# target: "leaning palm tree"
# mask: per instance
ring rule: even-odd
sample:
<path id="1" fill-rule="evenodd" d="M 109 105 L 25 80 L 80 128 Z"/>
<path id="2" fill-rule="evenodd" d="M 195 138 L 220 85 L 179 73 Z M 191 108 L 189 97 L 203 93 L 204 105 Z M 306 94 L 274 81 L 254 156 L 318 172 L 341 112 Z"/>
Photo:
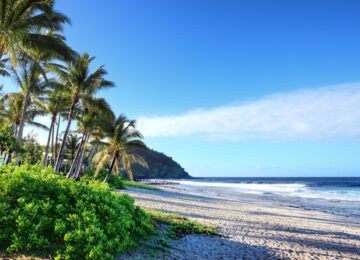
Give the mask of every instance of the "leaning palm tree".
<path id="1" fill-rule="evenodd" d="M 81 173 L 83 168 L 83 161 L 85 153 L 89 140 L 93 133 L 97 134 L 96 133 L 100 123 L 105 119 L 110 120 L 116 119 L 109 105 L 103 98 L 92 97 L 84 98 L 84 109 L 77 122 L 78 126 L 78 132 L 82 133 L 83 138 L 82 139 L 79 150 L 73 163 L 68 174 L 68 177 L 72 177 L 75 179 L 79 179 Z"/>
<path id="2" fill-rule="evenodd" d="M 17 67 L 17 59 L 19 54 L 27 54 L 31 51 L 46 51 L 48 50 L 55 51 L 64 58 L 68 59 L 72 57 L 73 53 L 64 43 L 61 39 L 42 33 L 43 30 L 62 31 L 63 29 L 63 24 L 70 23 L 69 18 L 54 9 L 54 0 L 0 0 L 0 60 L 4 54 L 9 57 L 14 67 Z"/>
<path id="3" fill-rule="evenodd" d="M 86 53 L 77 58 L 74 62 L 67 62 L 67 66 L 52 66 L 53 71 L 57 74 L 62 84 L 68 88 L 69 93 L 71 93 L 71 103 L 68 115 L 68 120 L 60 148 L 55 165 L 55 170 L 59 171 L 62 164 L 64 153 L 65 142 L 71 126 L 71 123 L 74 118 L 75 107 L 80 103 L 82 104 L 86 98 L 93 96 L 97 91 L 107 87 L 110 87 L 114 85 L 111 81 L 105 80 L 104 77 L 107 73 L 103 65 L 91 73 L 89 67 L 94 58 L 89 56 L 90 55 Z"/>
<path id="4" fill-rule="evenodd" d="M 134 162 L 144 167 L 148 167 L 146 161 L 140 156 L 133 152 L 137 149 L 141 149 L 146 150 L 147 148 L 141 139 L 142 137 L 141 133 L 135 128 L 135 120 L 128 120 L 124 115 L 120 115 L 117 119 L 112 122 L 103 122 L 102 128 L 109 141 L 105 142 L 101 142 L 104 147 L 104 149 L 97 154 L 94 159 L 99 159 L 97 170 L 96 169 L 95 179 L 100 171 L 105 165 L 110 163 L 109 170 L 103 182 L 107 182 L 113 171 L 117 174 L 119 174 L 119 164 L 127 172 L 130 180 L 133 180 L 133 175 L 131 166 Z"/>
<path id="5" fill-rule="evenodd" d="M 85 169 L 91 169 L 92 167 L 92 160 L 99 150 L 99 142 L 106 137 L 101 128 L 101 122 L 97 122 L 96 126 L 92 129 L 91 135 L 92 141 L 90 141 L 91 147 L 90 151 L 85 161 Z M 110 119 L 109 121 L 114 121 L 114 119 Z"/>
<path id="6" fill-rule="evenodd" d="M 4 109 L 0 113 L 1 116 L 7 119 L 14 128 L 14 135 L 16 138 L 19 128 L 22 111 L 22 105 L 24 97 L 23 93 L 19 93 L 8 93 L 4 95 L 5 102 Z M 40 107 L 41 101 L 35 99 L 31 106 L 28 110 L 26 114 L 26 123 L 32 126 L 47 130 L 49 129 L 44 125 L 35 121 L 34 120 L 36 116 L 44 115 L 44 111 Z"/>
<path id="7" fill-rule="evenodd" d="M 45 86 L 49 83 L 47 77 L 47 72 L 50 70 L 47 68 L 48 62 L 49 63 L 55 59 L 62 59 L 62 56 L 58 53 L 56 49 L 52 48 L 39 51 L 40 50 L 29 50 L 28 54 L 22 54 L 19 62 L 21 66 L 19 73 L 17 68 L 12 67 L 12 74 L 14 74 L 15 78 L 19 78 L 20 72 L 26 80 L 26 84 L 17 83 L 20 85 L 25 85 L 21 87 L 26 90 L 25 100 L 24 101 L 22 111 L 22 116 L 18 133 L 18 138 L 21 140 L 23 132 L 25 120 L 25 116 L 27 109 L 30 104 L 31 100 L 31 96 L 38 94 L 39 90 L 38 86 L 40 82 Z M 64 43 L 65 38 L 53 31 L 48 31 L 43 33 Z"/>
<path id="8" fill-rule="evenodd" d="M 26 119 L 26 115 L 32 103 L 32 99 L 36 98 L 42 94 L 45 90 L 47 86 L 47 82 L 42 75 L 42 69 L 38 63 L 25 59 L 20 62 L 20 67 L 16 70 L 13 66 L 11 69 L 11 73 L 14 79 L 16 84 L 20 87 L 20 91 L 24 97 L 23 102 L 21 109 L 21 113 L 19 125 L 19 128 L 17 132 L 17 136 L 21 141 L 22 137 Z"/>

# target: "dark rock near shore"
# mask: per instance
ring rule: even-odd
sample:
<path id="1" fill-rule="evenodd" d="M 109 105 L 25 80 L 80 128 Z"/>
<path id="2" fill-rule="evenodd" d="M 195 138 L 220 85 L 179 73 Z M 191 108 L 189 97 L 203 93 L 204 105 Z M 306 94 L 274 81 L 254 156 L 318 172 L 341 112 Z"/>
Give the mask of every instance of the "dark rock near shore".
<path id="1" fill-rule="evenodd" d="M 139 182 L 140 181 L 147 184 L 151 185 L 160 186 L 173 185 L 177 185 L 180 183 L 175 181 L 161 180 L 145 179 L 141 180 L 140 178 Z"/>

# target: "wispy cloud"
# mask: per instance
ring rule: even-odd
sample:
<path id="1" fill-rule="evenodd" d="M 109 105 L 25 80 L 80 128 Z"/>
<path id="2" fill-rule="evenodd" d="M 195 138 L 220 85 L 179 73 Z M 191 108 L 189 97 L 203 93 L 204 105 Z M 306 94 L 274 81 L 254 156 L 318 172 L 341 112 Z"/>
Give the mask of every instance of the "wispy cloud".
<path id="1" fill-rule="evenodd" d="M 284 93 L 280 93 L 265 97 L 258 100 L 237 105 L 232 105 L 209 109 L 200 109 L 180 115 L 155 117 L 139 117 L 138 126 L 146 137 L 178 136 L 191 135 L 199 135 L 209 139 L 223 140 L 309 140 L 342 137 L 360 137 L 360 83 L 352 83 L 322 88 Z"/>

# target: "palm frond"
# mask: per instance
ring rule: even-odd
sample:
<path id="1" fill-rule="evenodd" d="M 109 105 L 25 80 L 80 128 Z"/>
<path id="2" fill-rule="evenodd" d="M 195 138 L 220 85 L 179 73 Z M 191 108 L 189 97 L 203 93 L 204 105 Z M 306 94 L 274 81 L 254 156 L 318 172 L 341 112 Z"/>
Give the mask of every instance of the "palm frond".
<path id="1" fill-rule="evenodd" d="M 44 130 L 49 131 L 49 127 L 45 126 L 45 125 L 38 122 L 32 121 L 27 121 L 28 124 L 37 128 Z"/>

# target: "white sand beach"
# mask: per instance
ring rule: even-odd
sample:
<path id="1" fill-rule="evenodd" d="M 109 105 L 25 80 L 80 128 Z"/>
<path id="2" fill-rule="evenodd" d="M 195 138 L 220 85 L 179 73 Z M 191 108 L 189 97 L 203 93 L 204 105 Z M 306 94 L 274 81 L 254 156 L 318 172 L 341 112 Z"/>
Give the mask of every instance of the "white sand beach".
<path id="1" fill-rule="evenodd" d="M 158 191 L 139 189 L 129 189 L 125 191 L 135 199 L 136 204 L 144 208 L 180 214 L 205 224 L 217 226 L 222 237 L 211 237 L 203 235 L 189 235 L 181 239 L 170 242 L 170 253 L 157 255 L 156 259 L 360 259 L 360 219 L 356 218 L 334 215 L 314 210 L 306 210 L 297 208 L 283 207 L 274 204 L 264 205 L 252 201 L 246 202 L 233 201 L 190 194 L 180 190 L 165 189 Z M 141 256 L 134 254 L 128 258 L 141 258 Z"/>

